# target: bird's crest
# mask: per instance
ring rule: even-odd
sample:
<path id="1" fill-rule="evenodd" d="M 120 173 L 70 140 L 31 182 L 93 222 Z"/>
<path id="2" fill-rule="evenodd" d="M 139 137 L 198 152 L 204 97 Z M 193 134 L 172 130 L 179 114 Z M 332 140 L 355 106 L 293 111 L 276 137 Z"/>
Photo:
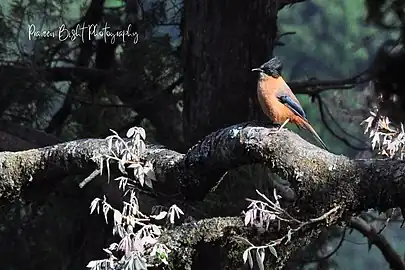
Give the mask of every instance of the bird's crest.
<path id="1" fill-rule="evenodd" d="M 261 74 L 265 74 L 272 77 L 277 78 L 282 75 L 281 74 L 282 68 L 282 64 L 279 58 L 277 57 L 273 57 L 268 61 L 261 65 L 260 68 L 255 68 L 251 70 L 254 71 L 260 71 Z"/>
<path id="2" fill-rule="evenodd" d="M 279 58 L 275 56 L 268 61 L 261 65 L 260 69 L 262 69 L 264 73 L 268 75 L 276 78 L 280 76 L 281 76 L 282 67 L 283 67 L 281 62 Z"/>

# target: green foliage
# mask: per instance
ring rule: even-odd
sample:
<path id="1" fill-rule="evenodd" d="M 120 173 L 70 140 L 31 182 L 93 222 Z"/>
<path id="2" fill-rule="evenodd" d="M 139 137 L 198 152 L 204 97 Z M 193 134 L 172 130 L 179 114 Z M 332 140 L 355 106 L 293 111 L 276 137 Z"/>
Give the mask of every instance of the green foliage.
<path id="1" fill-rule="evenodd" d="M 125 2 L 121 0 L 106 0 L 104 4 L 104 7 L 107 8 L 120 8 L 125 6 Z"/>
<path id="2" fill-rule="evenodd" d="M 365 24 L 366 10 L 362 1 L 327 1 L 315 0 L 294 5 L 290 8 L 286 7 L 279 14 L 279 25 L 280 33 L 291 32 L 297 32 L 293 35 L 287 35 L 280 39 L 286 45 L 275 49 L 275 53 L 284 59 L 284 72 L 287 80 L 304 80 L 309 78 L 326 79 L 340 79 L 349 78 L 366 69 L 370 63 L 378 46 L 389 37 L 398 34 L 394 32 L 385 32 Z M 358 126 L 363 119 L 361 117 L 355 118 L 351 116 L 358 114 L 357 109 L 366 107 L 365 101 L 360 92 L 364 85 L 352 90 L 342 90 L 330 91 L 321 95 L 329 108 L 343 128 L 355 137 L 362 138 L 362 131 Z M 312 102 L 309 96 L 298 96 L 316 130 L 320 130 L 320 135 L 335 153 L 354 154 L 355 152 L 329 133 L 321 122 L 318 104 Z M 360 144 L 348 138 L 355 146 Z"/>
<path id="3" fill-rule="evenodd" d="M 276 48 L 275 54 L 284 58 L 284 73 L 287 80 L 304 80 L 309 78 L 326 79 L 340 79 L 349 78 L 368 68 L 379 46 L 386 40 L 390 38 L 396 39 L 400 36 L 398 30 L 387 31 L 365 23 L 367 17 L 376 25 L 382 26 L 376 22 L 388 16 L 393 13 L 379 14 L 381 7 L 378 3 L 371 11 L 366 9 L 365 1 L 368 5 L 373 2 L 387 2 L 370 0 L 364 1 L 328 1 L 314 0 L 298 4 L 290 8 L 286 8 L 279 13 L 279 28 L 281 33 L 294 31 L 296 34 L 282 37 L 281 40 L 286 46 Z M 333 90 L 320 94 L 328 107 L 344 129 L 356 137 L 361 138 L 363 131 L 359 123 L 369 116 L 365 95 L 361 93 L 365 85 L 361 85 L 354 90 Z M 379 250 L 373 247 L 368 253 L 366 239 L 356 232 L 350 235 L 336 254 L 327 262 L 314 263 L 306 265 L 305 269 L 329 269 L 334 267 L 331 262 L 336 263 L 339 269 L 383 269 L 388 267 Z M 314 125 L 316 130 L 320 130 L 320 135 L 335 153 L 352 154 L 356 153 L 326 131 L 320 116 L 318 104 L 311 101 L 311 97 L 302 94 L 299 98 L 310 120 Z M 332 231 L 329 230 L 326 237 L 319 239 L 318 244 L 307 248 L 307 254 L 314 254 L 315 250 L 320 251 L 325 247 L 335 247 L 339 241 L 341 234 L 336 232 L 333 237 L 327 235 Z M 394 232 L 386 229 L 384 233 L 397 251 L 402 255 L 405 245 L 396 237 L 392 237 Z M 394 225 L 389 227 L 399 235 L 398 226 Z M 354 145 L 356 141 L 349 139 Z"/>

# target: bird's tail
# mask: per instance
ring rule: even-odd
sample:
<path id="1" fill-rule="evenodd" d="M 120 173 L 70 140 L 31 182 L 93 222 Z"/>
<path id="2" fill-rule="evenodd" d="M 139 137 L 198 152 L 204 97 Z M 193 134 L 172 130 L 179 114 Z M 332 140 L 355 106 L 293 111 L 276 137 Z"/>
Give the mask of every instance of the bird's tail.
<path id="1" fill-rule="evenodd" d="M 326 145 L 322 140 L 314 129 L 309 122 L 308 122 L 304 120 L 300 122 L 301 127 L 303 127 L 307 130 L 311 132 L 312 134 L 322 146 L 325 150 L 329 150 L 328 149 Z"/>

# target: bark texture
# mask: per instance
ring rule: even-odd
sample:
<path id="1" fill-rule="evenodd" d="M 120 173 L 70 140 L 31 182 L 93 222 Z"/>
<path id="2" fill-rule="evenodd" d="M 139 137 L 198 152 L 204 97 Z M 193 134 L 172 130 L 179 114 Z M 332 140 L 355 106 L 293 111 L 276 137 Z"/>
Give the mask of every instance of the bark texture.
<path id="1" fill-rule="evenodd" d="M 306 215 L 309 211 L 316 215 L 342 201 L 350 211 L 357 211 L 378 206 L 383 209 L 395 206 L 401 206 L 399 200 L 402 195 L 405 172 L 404 161 L 363 159 L 352 160 L 344 156 L 330 153 L 310 144 L 294 133 L 286 130 L 275 133 L 276 129 L 240 124 L 222 129 L 210 134 L 183 154 L 158 145 L 149 145 L 142 159 L 153 161 L 157 177 L 155 188 L 163 190 L 167 193 L 178 194 L 190 200 L 201 200 L 217 182 L 226 171 L 243 165 L 257 163 L 266 164 L 271 170 L 289 181 L 299 198 L 313 201 L 304 208 Z M 48 178 L 62 173 L 77 174 L 91 173 L 96 165 L 91 158 L 96 155 L 109 153 L 104 139 L 83 139 L 41 148 L 17 152 L 0 152 L 0 199 L 12 199 L 12 195 L 17 195 L 15 188 L 20 188 L 24 185 L 41 181 L 42 177 Z M 375 197 L 381 198 L 376 206 Z"/>
<path id="2" fill-rule="evenodd" d="M 226 126 L 248 120 L 249 115 L 256 118 L 259 106 L 256 102 L 256 76 L 249 71 L 254 67 L 259 66 L 271 57 L 277 30 L 276 18 L 278 10 L 277 1 L 273 0 L 242 2 L 228 0 L 222 1 L 205 0 L 201 1 L 185 1 L 182 34 L 183 40 L 182 45 L 184 66 L 188 68 L 184 70 L 185 77 L 184 88 L 184 130 L 186 142 L 190 145 L 196 142 L 208 133 Z"/>
<path id="3" fill-rule="evenodd" d="M 272 258 L 268 261 L 269 269 L 275 269 L 283 265 L 294 252 L 318 235 L 324 227 L 346 221 L 354 215 L 371 208 L 383 211 L 395 207 L 405 208 L 405 162 L 396 160 L 350 159 L 341 155 L 335 155 L 310 144 L 291 131 L 285 130 L 275 133 L 277 129 L 254 126 L 247 123 L 228 127 L 210 134 L 183 154 L 167 149 L 162 146 L 148 145 L 142 159 L 152 161 L 157 178 L 154 187 L 156 194 L 177 196 L 190 202 L 202 199 L 217 183 L 226 171 L 246 164 L 261 163 L 267 165 L 273 172 L 290 181 L 290 186 L 285 188 L 295 194 L 294 201 L 285 206 L 289 213 L 299 220 L 305 221 L 320 216 L 334 208 L 339 207 L 337 211 L 320 222 L 307 226 L 294 235 L 292 242 L 278 247 L 279 259 Z M 108 146 L 104 139 L 84 139 L 26 151 L 0 153 L 0 198 L 3 202 L 12 200 L 21 194 L 21 191 L 29 191 L 31 185 L 47 186 L 50 180 L 55 184 L 61 183 L 63 175 L 89 174 L 97 167 L 91 157 L 100 154 L 108 154 Z M 212 261 L 202 259 L 210 253 L 198 253 L 202 250 L 208 252 L 205 245 L 211 245 L 228 254 L 228 269 L 237 269 L 242 267 L 240 254 L 246 246 L 233 245 L 229 242 L 236 234 L 254 238 L 257 244 L 279 238 L 287 232 L 287 226 L 271 228 L 268 233 L 258 236 L 256 231 L 244 226 L 241 217 L 202 220 L 195 223 L 184 224 L 166 232 L 161 241 L 169 244 L 173 250 L 172 257 L 178 267 L 189 269 L 198 261 L 202 260 L 207 268 L 217 267 L 222 260 Z"/>

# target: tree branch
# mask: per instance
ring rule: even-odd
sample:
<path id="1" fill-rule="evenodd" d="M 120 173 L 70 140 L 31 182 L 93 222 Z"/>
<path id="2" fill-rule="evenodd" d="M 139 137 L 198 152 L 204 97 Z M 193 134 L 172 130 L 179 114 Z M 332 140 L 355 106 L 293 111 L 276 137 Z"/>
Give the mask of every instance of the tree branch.
<path id="1" fill-rule="evenodd" d="M 383 211 L 389 208 L 398 207 L 404 208 L 405 184 L 405 162 L 396 160 L 378 160 L 350 159 L 341 155 L 335 155 L 308 143 L 294 133 L 285 129 L 278 132 L 273 128 L 257 127 L 246 123 L 228 127 L 210 134 L 184 154 L 169 150 L 161 146 L 148 145 L 142 159 L 152 161 L 157 180 L 154 184 L 154 191 L 160 195 L 164 194 L 184 198 L 190 201 L 201 200 L 217 183 L 225 172 L 243 165 L 258 163 L 266 164 L 271 170 L 289 181 L 297 196 L 297 200 L 286 209 L 295 219 L 306 220 L 320 216 L 339 205 L 339 210 L 325 220 L 306 229 L 289 245 L 282 245 L 279 264 L 288 259 L 289 255 L 308 242 L 319 233 L 323 227 L 332 225 L 362 211 L 373 208 Z M 102 139 L 84 139 L 42 148 L 18 152 L 0 152 L 0 200 L 11 200 L 34 184 L 45 185 L 51 179 L 55 184 L 66 174 L 72 175 L 85 173 L 88 175 L 96 169 L 96 164 L 91 158 L 100 154 L 109 154 L 107 142 Z M 285 233 L 285 228 L 280 231 L 272 231 L 272 239 L 277 239 L 275 235 Z"/>
<path id="2" fill-rule="evenodd" d="M 286 6 L 288 5 L 291 6 L 298 3 L 307 1 L 305 0 L 279 0 L 279 8 L 280 10 Z"/>
<path id="3" fill-rule="evenodd" d="M 115 74 L 111 71 L 107 71 L 93 68 L 83 67 L 62 67 L 40 68 L 35 68 L 23 66 L 11 65 L 2 65 L 0 68 L 0 78 L 1 78 L 7 81 L 15 80 L 34 81 L 38 80 L 40 78 L 46 81 L 52 82 L 69 81 L 79 81 L 77 82 L 95 80 L 105 77 L 107 78 Z"/>
<path id="4" fill-rule="evenodd" d="M 289 86 L 293 89 L 294 94 L 307 94 L 311 95 L 318 94 L 321 92 L 328 90 L 343 89 L 350 89 L 362 83 L 365 83 L 371 80 L 372 74 L 369 69 L 368 69 L 350 78 L 345 79 L 331 80 L 319 80 L 315 78 L 311 78 L 306 80 L 298 81 L 293 81 L 289 82 Z"/>
<path id="5" fill-rule="evenodd" d="M 197 250 L 199 244 L 209 244 L 212 246 L 218 246 L 218 243 L 223 243 L 222 247 L 225 249 L 231 249 L 230 237 L 236 235 L 252 233 L 254 231 L 250 228 L 244 227 L 243 219 L 238 217 L 221 217 L 202 220 L 195 223 L 186 223 L 171 230 L 165 231 L 159 241 L 160 243 L 170 247 L 175 258 L 171 258 L 178 262 L 175 264 L 183 269 L 195 269 L 193 266 L 195 256 L 197 255 L 201 256 L 195 266 L 197 266 L 201 269 L 217 269 L 221 261 L 212 261 L 212 255 L 203 259 L 204 255 L 198 254 L 201 249 Z M 239 260 L 239 264 L 243 264 L 242 259 L 241 253 L 239 257 L 234 259 Z M 217 268 L 212 268 L 213 265 L 217 265 Z M 227 252 L 226 252 L 222 256 L 226 256 Z"/>
<path id="6" fill-rule="evenodd" d="M 33 148 L 43 147 L 56 144 L 61 142 L 58 138 L 50 134 L 46 134 L 45 132 L 39 131 L 33 128 L 19 125 L 7 120 L 0 120 L 0 151 L 18 151 L 25 150 Z"/>
<path id="7" fill-rule="evenodd" d="M 356 150 L 363 151 L 369 149 L 366 147 L 361 147 L 354 145 L 347 139 L 343 136 L 341 136 L 336 132 L 333 129 L 329 124 L 329 123 L 326 119 L 326 117 L 325 110 L 327 114 L 328 114 L 332 121 L 345 135 L 358 141 L 361 141 L 349 133 L 342 127 L 340 125 L 325 105 L 320 95 L 315 93 L 314 98 L 317 100 L 321 118 L 322 121 L 327 130 L 335 137 L 341 141 L 348 146 Z"/>
<path id="8" fill-rule="evenodd" d="M 144 158 L 153 161 L 158 179 L 155 187 L 167 191 L 164 193 L 179 194 L 191 200 L 198 200 L 204 197 L 226 171 L 244 165 L 256 163 L 267 164 L 272 170 L 288 180 L 301 192 L 301 198 L 318 200 L 320 196 L 324 196 L 323 203 L 343 203 L 352 211 L 358 211 L 378 206 L 382 208 L 399 207 L 404 203 L 400 200 L 403 181 L 405 180 L 405 169 L 401 167 L 405 162 L 392 160 L 350 160 L 349 158 L 324 151 L 306 141 L 286 129 L 274 134 L 274 129 L 251 126 L 247 124 L 239 124 L 222 129 L 207 136 L 184 155 L 167 149 L 162 146 L 148 146 Z M 5 199 L 4 194 L 16 187 L 16 183 L 26 183 L 25 176 L 34 175 L 34 182 L 39 180 L 35 176 L 47 176 L 51 167 L 53 174 L 67 172 L 71 174 L 80 173 L 91 173 L 94 169 L 95 164 L 91 159 L 94 155 L 108 154 L 106 142 L 101 139 L 85 139 L 43 148 L 11 153 L 7 152 L 0 153 L 0 163 L 4 169 L 0 172 L 1 185 L 0 196 Z M 312 203 L 305 209 L 313 211 L 313 215 L 320 214 L 316 209 L 317 205 Z M 375 205 L 375 198 L 380 198 L 380 205 Z M 340 191 L 345 191 L 345 197 L 340 194 L 332 195 Z M 328 195 L 330 188 L 338 188 Z M 324 209 L 331 208 L 325 205 Z"/>
<path id="9" fill-rule="evenodd" d="M 381 253 L 389 264 L 391 269 L 396 270 L 405 270 L 405 264 L 401 257 L 392 247 L 388 242 L 384 236 L 380 234 L 369 224 L 364 220 L 358 217 L 350 219 L 349 225 L 353 228 L 360 232 L 363 236 L 367 237 L 370 244 L 373 244 L 380 249 Z"/>

